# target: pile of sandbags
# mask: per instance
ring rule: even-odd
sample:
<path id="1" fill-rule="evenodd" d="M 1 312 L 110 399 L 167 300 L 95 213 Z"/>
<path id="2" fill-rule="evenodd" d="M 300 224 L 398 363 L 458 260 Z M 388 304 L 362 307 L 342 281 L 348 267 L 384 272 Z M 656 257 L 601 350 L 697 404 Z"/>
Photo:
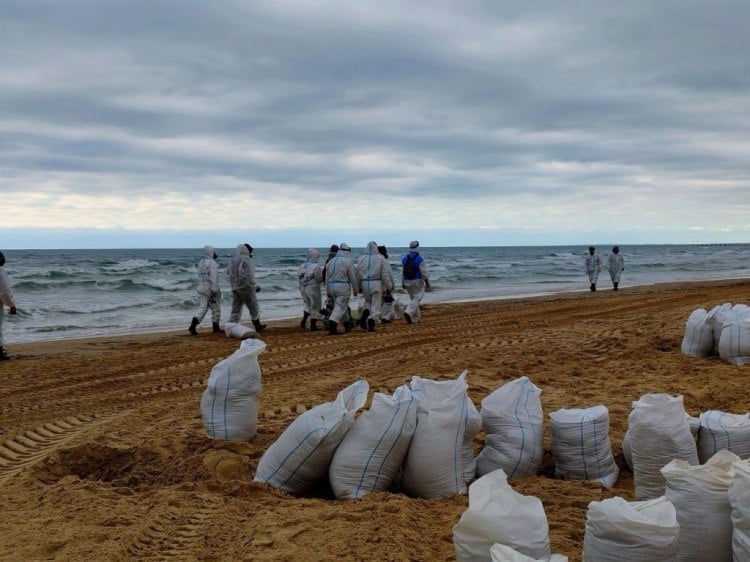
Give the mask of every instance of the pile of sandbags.
<path id="1" fill-rule="evenodd" d="M 476 473 L 472 443 L 481 426 L 481 419 L 467 392 L 466 370 L 457 379 L 440 382 L 414 376 L 410 386 L 399 387 L 392 396 L 375 392 L 370 408 L 355 419 L 356 413 L 366 405 L 369 384 L 362 380 L 341 391 L 336 401 L 320 405 L 300 415 L 266 451 L 260 460 L 254 479 L 292 493 L 302 493 L 327 474 L 333 493 L 340 499 L 357 498 L 372 492 L 385 491 L 398 484 L 405 493 L 415 497 L 437 499 L 454 494 L 465 494 Z"/>
<path id="2" fill-rule="evenodd" d="M 743 304 L 732 305 L 730 302 L 715 307 L 709 311 L 701 308 L 693 311 L 687 321 L 681 348 L 683 353 L 697 357 L 704 357 L 718 354 L 723 359 L 733 364 L 740 365 L 750 363 L 750 307 Z"/>

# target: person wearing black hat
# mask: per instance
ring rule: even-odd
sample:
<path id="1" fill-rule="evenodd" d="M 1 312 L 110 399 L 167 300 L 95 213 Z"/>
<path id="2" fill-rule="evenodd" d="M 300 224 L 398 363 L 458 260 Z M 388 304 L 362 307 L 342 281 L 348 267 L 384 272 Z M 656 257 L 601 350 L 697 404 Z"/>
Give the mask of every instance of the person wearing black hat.
<path id="1" fill-rule="evenodd" d="M 334 299 L 334 307 L 329 317 L 328 323 L 329 335 L 338 335 L 338 324 L 348 319 L 349 301 L 352 295 L 357 295 L 359 283 L 355 266 L 351 258 L 351 249 L 348 244 L 342 243 L 338 252 L 326 266 L 326 278 L 327 291 Z M 346 323 L 347 331 L 351 328 Z"/>
<path id="2" fill-rule="evenodd" d="M 410 297 L 410 301 L 404 312 L 404 317 L 409 324 L 419 321 L 421 315 L 420 308 L 420 304 L 425 292 L 425 288 L 429 288 L 430 284 L 428 271 L 424 259 L 419 252 L 420 246 L 418 241 L 414 240 L 409 243 L 410 252 L 401 259 L 402 271 L 402 287 L 405 288 Z"/>
<path id="3" fill-rule="evenodd" d="M 619 246 L 614 246 L 609 256 L 609 271 L 613 286 L 613 290 L 618 290 L 618 286 L 621 278 L 621 273 L 624 269 L 624 258 L 620 251 Z"/>
<path id="4" fill-rule="evenodd" d="M 254 327 L 256 332 L 260 332 L 267 327 L 259 322 L 259 307 L 256 293 L 260 291 L 260 286 L 256 285 L 254 274 L 254 264 L 252 258 L 253 247 L 248 243 L 237 244 L 235 255 L 229 263 L 226 272 L 232 292 L 232 306 L 229 321 L 233 323 L 239 322 L 241 318 L 243 305 L 247 306 Z"/>
<path id="5" fill-rule="evenodd" d="M 16 315 L 17 313 L 15 298 L 11 289 L 11 282 L 4 267 L 6 260 L 4 254 L 0 251 L 0 361 L 9 359 L 9 357 L 4 351 L 3 345 L 2 328 L 4 312 L 4 306 L 8 306 L 11 315 Z"/>
<path id="6" fill-rule="evenodd" d="M 590 284 L 590 291 L 596 291 L 596 285 L 601 268 L 601 261 L 600 257 L 596 252 L 595 247 L 591 246 L 588 249 L 589 253 L 585 257 L 584 264 L 585 268 L 585 272 L 588 277 Z"/>

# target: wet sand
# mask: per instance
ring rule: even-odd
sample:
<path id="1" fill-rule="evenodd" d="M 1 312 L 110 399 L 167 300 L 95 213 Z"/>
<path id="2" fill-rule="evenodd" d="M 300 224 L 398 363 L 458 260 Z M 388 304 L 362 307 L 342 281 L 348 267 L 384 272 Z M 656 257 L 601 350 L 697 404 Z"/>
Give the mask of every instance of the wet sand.
<path id="1" fill-rule="evenodd" d="M 633 500 L 633 478 L 622 460 L 621 443 L 632 401 L 649 392 L 682 394 L 687 412 L 694 415 L 711 408 L 740 414 L 750 410 L 747 386 L 748 367 L 733 366 L 716 357 L 697 359 L 679 352 L 686 319 L 696 307 L 710 308 L 725 302 L 750 304 L 750 280 L 735 280 L 596 291 L 525 299 L 426 306 L 421 324 L 392 323 L 371 335 L 358 330 L 336 337 L 301 331 L 296 320 L 272 323 L 262 337 L 269 347 L 260 357 L 263 385 L 257 436 L 250 443 L 214 442 L 205 437 L 199 404 L 211 366 L 237 349 L 240 341 L 202 331 L 197 338 L 185 332 L 112 337 L 5 346 L 14 359 L 0 364 L 0 545 L 0 560 L 302 560 L 453 561 L 452 528 L 468 505 L 465 495 L 429 501 L 394 493 L 373 494 L 356 501 L 335 501 L 326 485 L 301 498 L 252 482 L 259 457 L 301 411 L 330 400 L 354 380 L 366 378 L 372 391 L 389 391 L 409 381 L 413 374 L 445 381 L 468 369 L 469 393 L 478 409 L 483 398 L 509 380 L 526 375 L 541 389 L 545 417 L 555 409 L 607 405 L 610 415 L 610 438 L 622 475 L 613 489 L 585 482 L 552 480 L 554 461 L 549 453 L 549 423 L 545 419 L 545 459 L 539 476 L 511 481 L 516 491 L 541 498 L 548 518 L 552 550 L 580 561 L 587 503 L 616 495 Z M 474 441 L 478 451 L 484 442 L 481 432 Z"/>

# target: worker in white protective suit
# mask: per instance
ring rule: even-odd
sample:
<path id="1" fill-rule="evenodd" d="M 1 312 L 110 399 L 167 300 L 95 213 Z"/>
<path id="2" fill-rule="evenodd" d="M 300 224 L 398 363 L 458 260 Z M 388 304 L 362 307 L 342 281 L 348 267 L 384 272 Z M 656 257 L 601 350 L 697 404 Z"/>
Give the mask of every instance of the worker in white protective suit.
<path id="1" fill-rule="evenodd" d="M 584 263 L 585 271 L 590 283 L 590 291 L 596 291 L 596 285 L 601 268 L 601 261 L 600 257 L 596 252 L 596 248 L 592 246 L 588 249 L 589 253 L 585 257 Z"/>
<path id="2" fill-rule="evenodd" d="M 197 314 L 192 319 L 189 329 L 190 335 L 197 335 L 197 327 L 203 320 L 209 308 L 211 309 L 212 323 L 213 333 L 222 332 L 219 326 L 220 318 L 220 293 L 218 271 L 218 258 L 212 246 L 206 245 L 203 250 L 204 256 L 197 264 L 198 284 L 197 292 L 199 297 L 199 308 Z"/>
<path id="3" fill-rule="evenodd" d="M 2 328 L 4 313 L 4 307 L 8 305 L 11 316 L 17 314 L 15 298 L 11 288 L 11 282 L 7 273 L 4 267 L 6 260 L 4 254 L 0 251 L 0 361 L 11 359 L 5 352 L 3 346 Z"/>
<path id="4" fill-rule="evenodd" d="M 619 246 L 614 246 L 609 256 L 609 271 L 613 286 L 613 290 L 618 290 L 618 286 L 621 278 L 621 273 L 624 269 L 624 258 L 620 251 Z"/>
<path id="5" fill-rule="evenodd" d="M 310 318 L 310 331 L 318 331 L 317 321 L 322 319 L 321 311 L 321 285 L 323 281 L 323 268 L 318 262 L 320 254 L 318 250 L 314 248 L 308 248 L 306 255 L 306 259 L 304 263 L 300 265 L 297 271 L 300 293 L 303 300 L 303 317 L 300 323 L 300 327 L 304 330 L 306 326 L 307 319 Z"/>
<path id="6" fill-rule="evenodd" d="M 326 279 L 327 290 L 334 300 L 334 307 L 329 317 L 329 335 L 338 335 L 338 323 L 347 319 L 349 303 L 352 294 L 356 296 L 359 284 L 355 265 L 351 257 L 351 249 L 348 244 L 342 243 L 338 252 L 326 265 Z M 350 327 L 347 322 L 344 327 L 349 331 Z"/>
<path id="7" fill-rule="evenodd" d="M 240 322 L 243 304 L 247 307 L 256 332 L 261 332 L 267 326 L 260 323 L 260 317 L 259 306 L 256 293 L 262 289 L 256 282 L 254 264 L 252 257 L 253 248 L 249 243 L 237 244 L 235 255 L 228 265 L 226 273 L 232 292 L 232 306 L 229 321 L 233 323 Z"/>
<path id="8" fill-rule="evenodd" d="M 369 332 L 375 331 L 375 324 L 380 320 L 383 302 L 383 293 L 393 291 L 393 279 L 390 265 L 385 257 L 379 252 L 377 242 L 371 241 L 367 245 L 366 253 L 359 258 L 357 265 L 357 274 L 360 281 L 359 287 L 364 299 L 362 310 L 359 321 L 360 327 Z"/>
<path id="9" fill-rule="evenodd" d="M 406 290 L 410 297 L 410 301 L 404 312 L 404 317 L 408 324 L 419 321 L 421 317 L 420 305 L 425 293 L 425 289 L 430 289 L 430 283 L 428 270 L 423 257 L 419 254 L 420 244 L 415 240 L 410 242 L 409 246 L 410 250 L 401 260 L 402 270 L 402 287 Z"/>

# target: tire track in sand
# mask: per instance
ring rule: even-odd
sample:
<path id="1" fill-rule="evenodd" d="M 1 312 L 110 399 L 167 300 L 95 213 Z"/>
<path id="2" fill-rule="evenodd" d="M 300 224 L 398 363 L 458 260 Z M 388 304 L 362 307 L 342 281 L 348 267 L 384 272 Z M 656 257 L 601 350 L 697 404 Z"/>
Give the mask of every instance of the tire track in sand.
<path id="1" fill-rule="evenodd" d="M 68 442 L 82 433 L 107 422 L 112 419 L 126 414 L 128 412 L 120 412 L 109 415 L 81 415 L 71 416 L 64 419 L 46 423 L 33 429 L 15 434 L 0 441 L 0 484 L 26 468 L 31 466 L 45 458 Z"/>

